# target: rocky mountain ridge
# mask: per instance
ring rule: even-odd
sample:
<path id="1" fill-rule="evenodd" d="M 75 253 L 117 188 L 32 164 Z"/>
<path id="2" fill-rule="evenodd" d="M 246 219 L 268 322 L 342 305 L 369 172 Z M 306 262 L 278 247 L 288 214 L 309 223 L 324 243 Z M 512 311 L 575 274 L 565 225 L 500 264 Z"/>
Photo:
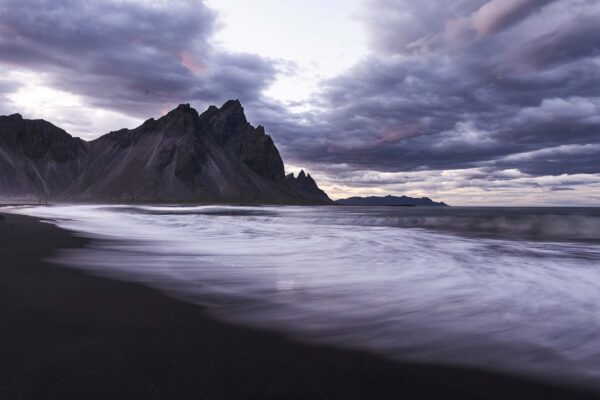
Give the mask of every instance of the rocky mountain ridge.
<path id="1" fill-rule="evenodd" d="M 137 128 L 115 131 L 88 142 L 73 137 L 63 130 L 46 121 L 24 119 L 18 114 L 0 117 L 0 199 L 48 199 L 56 201 L 123 202 L 204 202 L 294 204 L 328 204 L 333 203 L 311 177 L 302 171 L 298 177 L 285 174 L 283 161 L 272 139 L 262 126 L 254 127 L 247 120 L 239 100 L 229 100 L 220 109 L 212 105 L 201 115 L 188 104 L 182 104 L 159 119 L 149 119 Z"/>
<path id="2" fill-rule="evenodd" d="M 336 200 L 335 203 L 341 205 L 368 206 L 426 206 L 449 207 L 445 202 L 436 202 L 427 197 L 416 198 L 405 196 L 394 196 L 388 195 L 383 197 L 372 196 L 366 197 L 352 197 L 345 199 Z"/>

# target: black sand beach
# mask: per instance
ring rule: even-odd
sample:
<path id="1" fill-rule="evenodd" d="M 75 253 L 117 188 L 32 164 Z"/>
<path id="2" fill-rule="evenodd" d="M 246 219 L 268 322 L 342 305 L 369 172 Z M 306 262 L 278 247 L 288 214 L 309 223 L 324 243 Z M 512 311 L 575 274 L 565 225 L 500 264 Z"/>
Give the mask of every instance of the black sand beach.
<path id="1" fill-rule="evenodd" d="M 218 322 L 207 316 L 203 309 L 166 296 L 157 291 L 139 285 L 90 276 L 78 271 L 60 267 L 45 261 L 56 249 L 83 246 L 87 241 L 62 230 L 28 217 L 0 214 L 0 399 L 326 399 L 580 399 L 598 397 L 568 389 L 475 370 L 435 366 L 394 363 L 363 353 L 299 344 L 277 335 Z"/>

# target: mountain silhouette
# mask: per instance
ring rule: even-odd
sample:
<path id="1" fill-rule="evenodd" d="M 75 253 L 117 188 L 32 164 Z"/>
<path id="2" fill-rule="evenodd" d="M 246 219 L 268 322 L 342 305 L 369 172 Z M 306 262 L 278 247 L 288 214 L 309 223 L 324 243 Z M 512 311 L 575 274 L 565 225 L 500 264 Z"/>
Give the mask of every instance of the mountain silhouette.
<path id="1" fill-rule="evenodd" d="M 333 203 L 311 177 L 302 171 L 299 176 L 285 175 L 284 164 L 277 148 L 262 126 L 254 127 L 247 120 L 239 100 L 229 100 L 220 109 L 212 105 L 201 115 L 188 104 L 180 105 L 159 119 L 149 119 L 137 128 L 114 131 L 89 142 L 73 137 L 63 130 L 44 120 L 28 120 L 17 114 L 0 117 L 0 199 L 38 199 L 58 201 L 115 202 L 204 202 L 294 204 L 328 204 Z"/>

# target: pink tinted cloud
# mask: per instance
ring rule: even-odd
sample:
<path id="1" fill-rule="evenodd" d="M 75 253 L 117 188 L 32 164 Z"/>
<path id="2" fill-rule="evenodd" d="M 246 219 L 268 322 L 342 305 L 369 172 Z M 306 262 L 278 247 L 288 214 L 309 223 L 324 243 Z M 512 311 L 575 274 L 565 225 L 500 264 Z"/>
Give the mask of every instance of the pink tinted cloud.
<path id="1" fill-rule="evenodd" d="M 457 46 L 463 45 L 470 38 L 484 38 L 500 32 L 518 23 L 539 10 L 557 0 L 490 0 L 479 8 L 476 12 L 468 16 L 456 18 L 448 21 L 443 34 L 443 39 L 446 45 Z"/>
<path id="2" fill-rule="evenodd" d="M 470 18 L 472 26 L 479 36 L 486 36 L 502 30 L 516 23 L 546 5 L 555 0 L 492 0 L 485 4 L 476 12 Z"/>
<path id="3" fill-rule="evenodd" d="M 180 53 L 180 61 L 182 65 L 190 71 L 194 73 L 202 73 L 208 68 L 200 62 L 189 52 L 189 51 L 185 50 Z"/>

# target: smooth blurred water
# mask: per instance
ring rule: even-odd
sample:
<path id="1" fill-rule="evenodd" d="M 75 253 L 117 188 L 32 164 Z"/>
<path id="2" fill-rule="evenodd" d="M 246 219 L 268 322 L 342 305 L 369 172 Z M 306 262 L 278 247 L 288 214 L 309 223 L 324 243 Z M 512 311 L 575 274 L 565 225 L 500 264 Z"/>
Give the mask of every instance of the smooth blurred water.
<path id="1" fill-rule="evenodd" d="M 145 283 L 192 302 L 203 304 L 220 318 L 282 331 L 299 339 L 367 349 L 395 359 L 475 366 L 600 387 L 600 209 L 333 207 L 106 206 L 98 204 L 42 207 L 17 207 L 11 211 L 55 220 L 57 224 L 95 238 L 87 249 L 64 252 L 56 260 L 97 274 Z"/>

